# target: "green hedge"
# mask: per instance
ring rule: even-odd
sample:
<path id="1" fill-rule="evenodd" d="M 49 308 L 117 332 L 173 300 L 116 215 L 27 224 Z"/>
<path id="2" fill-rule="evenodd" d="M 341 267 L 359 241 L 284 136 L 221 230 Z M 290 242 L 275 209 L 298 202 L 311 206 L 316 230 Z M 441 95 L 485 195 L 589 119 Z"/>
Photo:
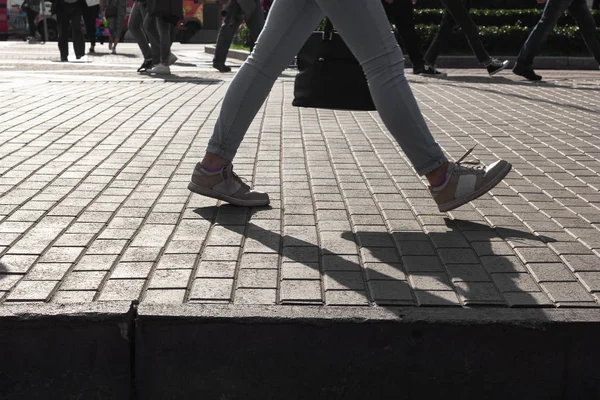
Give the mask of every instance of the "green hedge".
<path id="1" fill-rule="evenodd" d="M 471 9 L 470 14 L 475 23 L 479 26 L 516 26 L 533 27 L 539 20 L 542 14 L 542 9 L 511 9 L 507 10 L 479 9 Z M 432 24 L 440 24 L 444 11 L 443 9 L 416 9 L 414 15 L 415 23 L 427 25 Z M 557 26 L 564 26 L 575 25 L 575 21 L 566 13 L 558 21 Z M 594 9 L 593 14 L 597 25 L 600 25 L 600 13 Z"/>
<path id="2" fill-rule="evenodd" d="M 479 28 L 480 37 L 487 51 L 492 55 L 512 55 L 516 56 L 531 31 L 529 27 L 509 26 L 501 27 L 491 26 Z M 550 34 L 546 43 L 542 50 L 542 54 L 549 55 L 588 55 L 588 51 L 577 27 L 569 26 L 565 27 L 558 27 Z M 448 42 L 448 50 L 442 55 L 457 54 L 473 54 L 464 35 L 459 30 L 455 30 Z M 423 48 L 426 49 L 438 30 L 438 25 L 417 25 L 416 29 L 421 41 Z"/>

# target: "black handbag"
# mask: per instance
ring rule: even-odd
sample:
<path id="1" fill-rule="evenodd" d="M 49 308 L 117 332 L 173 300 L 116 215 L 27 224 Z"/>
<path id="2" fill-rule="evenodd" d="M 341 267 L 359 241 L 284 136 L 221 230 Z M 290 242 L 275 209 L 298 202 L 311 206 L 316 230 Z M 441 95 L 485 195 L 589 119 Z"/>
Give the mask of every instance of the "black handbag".
<path id="1" fill-rule="evenodd" d="M 333 25 L 327 17 L 324 32 L 313 32 L 309 38 L 300 50 L 297 56 L 298 73 L 294 83 L 294 99 L 292 103 L 295 106 L 334 109 L 361 110 L 376 110 L 371 96 L 365 75 L 359 63 L 342 39 L 340 35 L 334 32 Z"/>

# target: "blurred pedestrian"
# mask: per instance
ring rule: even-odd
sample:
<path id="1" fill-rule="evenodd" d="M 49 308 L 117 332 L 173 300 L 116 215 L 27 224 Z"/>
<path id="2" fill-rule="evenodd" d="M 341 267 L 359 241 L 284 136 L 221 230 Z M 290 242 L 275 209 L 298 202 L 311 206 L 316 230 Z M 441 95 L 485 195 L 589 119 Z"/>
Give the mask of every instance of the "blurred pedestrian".
<path id="1" fill-rule="evenodd" d="M 34 44 L 39 43 L 38 37 L 36 20 L 39 14 L 40 10 L 40 0 L 25 0 L 21 5 L 21 9 L 25 11 L 27 16 L 29 35 L 27 39 L 29 44 Z"/>
<path id="2" fill-rule="evenodd" d="M 439 53 L 446 49 L 455 24 L 456 23 L 460 26 L 474 54 L 478 60 L 487 70 L 491 77 L 506 68 L 509 64 L 508 60 L 503 61 L 489 56 L 480 39 L 478 28 L 472 19 L 469 14 L 470 4 L 470 0 L 440 0 L 445 9 L 440 26 L 431 44 L 424 57 L 425 63 L 435 68 L 435 64 Z"/>
<path id="3" fill-rule="evenodd" d="M 178 23 L 183 17 L 183 0 L 147 0 L 147 14 L 144 20 L 144 28 L 150 41 L 152 52 L 158 49 L 159 58 L 159 62 L 155 64 L 149 72 L 153 74 L 170 74 L 170 66 L 178 59 L 171 52 L 171 47 L 176 35 Z"/>
<path id="4" fill-rule="evenodd" d="M 87 7 L 84 8 L 83 14 L 86 31 L 87 38 L 90 43 L 89 53 L 95 53 L 96 35 L 96 20 L 100 13 L 100 9 L 99 0 L 86 0 Z"/>
<path id="5" fill-rule="evenodd" d="M 432 66 L 425 64 L 419 38 L 416 32 L 413 13 L 416 0 L 383 0 L 383 5 L 388 19 L 396 28 L 397 34 L 396 39 L 403 44 L 409 56 L 413 69 L 413 73 L 418 75 L 442 77 L 448 74 L 439 71 Z"/>
<path id="6" fill-rule="evenodd" d="M 85 0 L 55 0 L 52 5 L 51 10 L 51 14 L 56 14 L 58 26 L 58 45 L 62 62 L 67 62 L 69 53 L 69 32 L 71 32 L 76 59 L 79 60 L 85 55 L 85 42 L 81 27 L 82 10 L 86 5 Z"/>
<path id="7" fill-rule="evenodd" d="M 223 9 L 224 18 L 218 34 L 213 62 L 213 67 L 221 72 L 230 72 L 231 68 L 225 64 L 228 52 L 233 41 L 235 35 L 244 20 L 251 37 L 253 46 L 264 26 L 265 19 L 260 0 L 229 0 Z"/>
<path id="8" fill-rule="evenodd" d="M 123 29 L 124 21 L 126 14 L 126 0 L 104 0 L 104 15 L 108 22 L 110 34 L 109 39 L 109 49 L 112 54 L 117 54 L 117 46 L 120 40 Z"/>
<path id="9" fill-rule="evenodd" d="M 535 57 L 539 52 L 546 41 L 548 36 L 553 30 L 560 17 L 568 10 L 570 15 L 574 18 L 584 39 L 586 46 L 600 65 L 600 43 L 594 18 L 588 6 L 586 0 L 547 0 L 537 0 L 541 4 L 546 3 L 541 17 L 522 47 L 513 70 L 514 74 L 524 77 L 529 80 L 538 81 L 542 79 L 542 76 L 536 74 L 533 68 L 533 61 Z"/>
<path id="10" fill-rule="evenodd" d="M 511 163 L 500 160 L 486 167 L 462 162 L 470 150 L 456 162 L 448 161 L 426 124 L 404 74 L 404 56 L 390 28 L 381 1 L 349 0 L 276 0 L 270 10 L 267 22 L 252 52 L 233 79 L 224 97 L 218 119 L 203 158 L 194 169 L 188 189 L 196 193 L 240 206 L 264 206 L 270 203 L 269 194 L 251 189 L 247 183 L 233 172 L 232 161 L 250 125 L 269 94 L 275 81 L 326 14 L 344 41 L 359 61 L 366 75 L 371 93 L 379 115 L 418 173 L 426 176 L 430 184 L 430 192 L 440 211 L 449 211 L 481 196 L 501 181 L 511 169 Z"/>

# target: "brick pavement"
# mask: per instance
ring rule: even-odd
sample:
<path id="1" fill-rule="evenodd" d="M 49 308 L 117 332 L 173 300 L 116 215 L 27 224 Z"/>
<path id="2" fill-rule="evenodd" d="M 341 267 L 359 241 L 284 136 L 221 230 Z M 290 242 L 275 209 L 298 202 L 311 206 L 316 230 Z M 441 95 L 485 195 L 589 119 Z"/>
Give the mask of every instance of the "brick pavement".
<path id="1" fill-rule="evenodd" d="M 0 299 L 5 305 L 18 302 L 83 303 L 139 299 L 143 303 L 204 303 L 386 306 L 599 307 L 600 296 L 600 85 L 597 71 L 545 71 L 546 82 L 535 84 L 519 81 L 508 72 L 490 79 L 479 70 L 451 70 L 449 79 L 435 80 L 408 75 L 413 90 L 437 140 L 452 159 L 477 143 L 474 156 L 486 163 L 500 156 L 512 162 L 515 170 L 491 193 L 450 213 L 438 213 L 425 187 L 375 113 L 292 108 L 293 71 L 286 71 L 257 115 L 234 163 L 238 173 L 272 196 L 270 208 L 237 208 L 189 193 L 186 187 L 192 168 L 202 154 L 232 74 L 214 73 L 201 46 L 176 45 L 174 50 L 181 60 L 173 69 L 174 75 L 164 80 L 136 75 L 141 56 L 132 44 L 122 44 L 119 56 L 99 55 L 82 64 L 59 64 L 55 45 L 35 46 L 11 42 L 0 44 L 0 94 L 3 100 L 0 112 Z"/>

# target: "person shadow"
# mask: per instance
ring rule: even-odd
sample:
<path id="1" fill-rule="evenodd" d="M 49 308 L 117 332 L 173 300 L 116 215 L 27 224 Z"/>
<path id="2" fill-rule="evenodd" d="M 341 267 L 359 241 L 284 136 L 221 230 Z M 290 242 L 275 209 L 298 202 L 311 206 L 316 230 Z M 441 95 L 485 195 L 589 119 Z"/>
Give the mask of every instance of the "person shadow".
<path id="1" fill-rule="evenodd" d="M 239 218 L 231 218 L 231 206 L 223 205 L 219 207 L 201 207 L 194 212 L 205 219 L 214 220 L 226 229 L 243 234 L 244 241 L 258 243 L 262 246 L 260 251 L 276 255 L 280 260 L 279 303 L 284 304 L 373 305 L 382 307 L 395 306 L 469 306 L 477 305 L 511 307 L 554 307 L 553 303 L 541 289 L 512 248 L 522 246 L 544 246 L 556 239 L 511 228 L 493 227 L 477 222 L 445 218 L 442 231 L 397 230 L 385 232 L 360 231 L 321 231 L 319 240 L 307 233 L 314 228 L 307 226 L 283 227 L 283 234 L 263 227 L 260 220 L 253 217 L 271 208 L 252 208 L 249 215 L 239 214 Z M 241 267 L 248 266 L 244 258 L 252 259 L 253 249 L 243 249 Z M 230 215 L 229 220 L 222 220 L 223 215 Z"/>

